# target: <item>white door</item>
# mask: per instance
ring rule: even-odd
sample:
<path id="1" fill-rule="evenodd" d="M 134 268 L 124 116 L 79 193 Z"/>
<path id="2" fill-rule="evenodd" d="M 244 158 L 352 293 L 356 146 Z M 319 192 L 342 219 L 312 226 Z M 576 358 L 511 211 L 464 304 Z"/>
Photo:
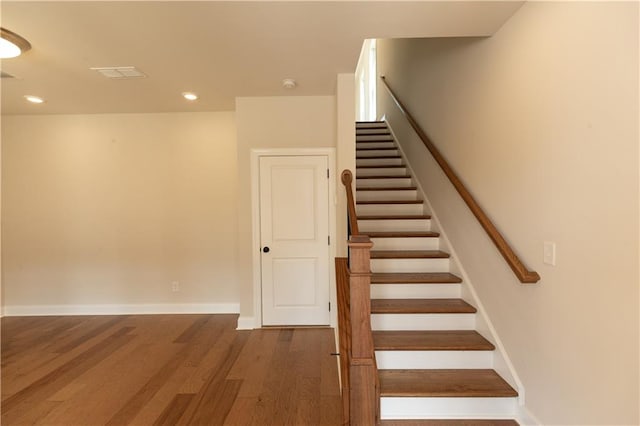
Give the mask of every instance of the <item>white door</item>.
<path id="1" fill-rule="evenodd" d="M 260 160 L 260 207 L 262 306 L 263 325 L 329 325 L 329 240 L 328 158 L 324 156 L 262 156 Z"/>

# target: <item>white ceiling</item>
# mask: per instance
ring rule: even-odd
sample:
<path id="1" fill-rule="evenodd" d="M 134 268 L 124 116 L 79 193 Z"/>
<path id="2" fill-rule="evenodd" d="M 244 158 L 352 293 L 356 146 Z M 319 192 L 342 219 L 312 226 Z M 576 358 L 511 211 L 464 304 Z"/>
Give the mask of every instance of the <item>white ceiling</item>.
<path id="1" fill-rule="evenodd" d="M 335 1 L 295 2 L 196 1 L 48 2 L 1 1 L 1 26 L 24 36 L 33 48 L 21 57 L 1 61 L 1 70 L 17 77 L 2 80 L 2 114 L 108 113 L 199 111 L 233 110 L 236 96 L 331 95 L 335 93 L 336 73 L 354 72 L 363 40 L 367 38 L 470 36 L 491 35 L 521 6 L 522 1 L 470 2 Z M 132 65 L 149 76 L 145 79 L 109 80 L 88 68 L 93 67 Z M 196 91 L 201 97 L 196 103 L 188 103 L 179 95 L 185 91 Z M 281 80 L 287 77 L 298 80 L 298 87 L 293 91 L 282 89 Z M 40 105 L 29 104 L 23 99 L 26 94 L 44 97 L 47 103 Z"/>

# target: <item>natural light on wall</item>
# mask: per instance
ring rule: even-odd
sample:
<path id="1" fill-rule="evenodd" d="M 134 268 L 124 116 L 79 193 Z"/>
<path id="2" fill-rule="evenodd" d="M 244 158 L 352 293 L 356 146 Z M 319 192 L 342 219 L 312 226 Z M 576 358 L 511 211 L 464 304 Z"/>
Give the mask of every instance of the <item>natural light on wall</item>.
<path id="1" fill-rule="evenodd" d="M 376 39 L 366 39 L 363 44 L 358 64 L 356 70 L 356 80 L 357 94 L 356 98 L 357 112 L 357 121 L 374 121 L 377 119 L 376 114 Z"/>

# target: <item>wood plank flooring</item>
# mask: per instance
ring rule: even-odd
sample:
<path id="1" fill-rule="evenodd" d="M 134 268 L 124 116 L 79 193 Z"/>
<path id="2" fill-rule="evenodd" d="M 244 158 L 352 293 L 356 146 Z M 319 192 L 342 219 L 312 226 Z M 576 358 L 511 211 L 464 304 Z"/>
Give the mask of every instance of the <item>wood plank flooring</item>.
<path id="1" fill-rule="evenodd" d="M 1 416 L 3 425 L 293 425 L 338 425 L 342 424 L 341 403 L 336 358 L 330 354 L 335 352 L 333 329 L 324 328 L 235 331 L 237 315 L 132 315 L 128 316 L 10 317 L 2 318 L 2 393 Z"/>

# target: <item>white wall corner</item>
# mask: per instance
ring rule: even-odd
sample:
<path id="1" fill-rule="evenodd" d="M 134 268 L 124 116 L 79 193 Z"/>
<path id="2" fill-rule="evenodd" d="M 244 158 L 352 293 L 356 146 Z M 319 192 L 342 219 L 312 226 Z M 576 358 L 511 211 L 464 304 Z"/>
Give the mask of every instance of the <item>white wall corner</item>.
<path id="1" fill-rule="evenodd" d="M 336 201 L 336 208 L 337 216 L 336 223 L 337 229 L 336 252 L 337 256 L 344 257 L 348 254 L 346 242 L 347 238 L 346 211 L 347 207 L 345 191 L 340 179 L 343 170 L 348 169 L 355 172 L 355 138 L 356 104 L 355 74 L 343 73 L 337 75 L 337 90 L 336 99 L 337 105 L 336 112 L 337 116 L 336 137 L 336 171 L 334 180 L 337 186 Z"/>
<path id="2" fill-rule="evenodd" d="M 522 404 L 518 406 L 517 413 L 517 420 L 520 425 L 525 426 L 538 426 L 543 424 L 527 409 L 525 405 Z"/>
<path id="3" fill-rule="evenodd" d="M 252 330 L 261 327 L 257 323 L 255 317 L 240 316 L 238 319 L 237 326 L 236 330 Z"/>

